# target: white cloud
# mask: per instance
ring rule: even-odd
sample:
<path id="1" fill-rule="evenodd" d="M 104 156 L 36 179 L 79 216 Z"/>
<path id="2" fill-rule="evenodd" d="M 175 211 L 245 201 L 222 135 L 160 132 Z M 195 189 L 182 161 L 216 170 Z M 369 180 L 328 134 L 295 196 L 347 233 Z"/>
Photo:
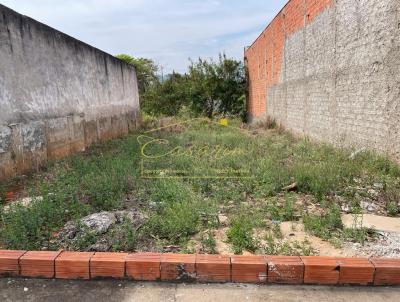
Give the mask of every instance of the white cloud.
<path id="1" fill-rule="evenodd" d="M 94 46 L 104 50 L 112 54 L 123 53 L 153 58 L 168 71 L 172 70 L 185 71 L 189 57 L 216 57 L 221 50 L 238 59 L 242 59 L 244 46 L 251 44 L 265 26 L 284 5 L 286 0 L 265 1 L 257 0 L 240 1 L 236 0 L 114 0 L 62 0 L 2 0 L 1 3 L 19 12 L 38 20 Z"/>

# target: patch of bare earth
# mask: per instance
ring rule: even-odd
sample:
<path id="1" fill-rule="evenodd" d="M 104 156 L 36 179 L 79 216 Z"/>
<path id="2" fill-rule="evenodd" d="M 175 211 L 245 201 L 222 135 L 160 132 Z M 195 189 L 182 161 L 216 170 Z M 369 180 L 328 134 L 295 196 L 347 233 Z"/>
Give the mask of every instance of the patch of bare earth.
<path id="1" fill-rule="evenodd" d="M 345 250 L 337 248 L 327 241 L 325 241 L 320 238 L 311 235 L 305 232 L 304 225 L 300 222 L 284 222 L 280 225 L 283 238 L 288 242 L 292 243 L 308 241 L 313 249 L 316 255 L 329 256 L 336 257 L 334 256 L 347 257 L 351 257 L 355 255 L 354 251 L 349 250 Z"/>

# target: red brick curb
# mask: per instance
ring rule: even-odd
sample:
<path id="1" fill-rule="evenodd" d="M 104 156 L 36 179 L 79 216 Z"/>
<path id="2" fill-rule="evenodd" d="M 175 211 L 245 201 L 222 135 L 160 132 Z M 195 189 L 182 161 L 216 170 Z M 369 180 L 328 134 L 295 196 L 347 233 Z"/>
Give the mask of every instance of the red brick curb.
<path id="1" fill-rule="evenodd" d="M 232 282 L 247 283 L 258 283 L 262 284 L 267 282 L 267 259 L 263 256 L 231 256 L 231 270 Z"/>
<path id="2" fill-rule="evenodd" d="M 278 256 L 267 256 L 268 272 L 268 283 L 287 284 L 302 284 L 304 276 L 304 264 L 300 257 Z"/>
<path id="3" fill-rule="evenodd" d="M 0 250 L 0 276 L 70 279 L 123 278 L 144 281 L 163 281 L 186 282 L 192 281 L 205 282 L 232 282 L 266 284 L 291 284 L 350 285 L 400 285 L 400 259 L 317 257 L 259 256 L 233 256 L 142 253 L 135 254 L 117 253 L 65 252 Z"/>

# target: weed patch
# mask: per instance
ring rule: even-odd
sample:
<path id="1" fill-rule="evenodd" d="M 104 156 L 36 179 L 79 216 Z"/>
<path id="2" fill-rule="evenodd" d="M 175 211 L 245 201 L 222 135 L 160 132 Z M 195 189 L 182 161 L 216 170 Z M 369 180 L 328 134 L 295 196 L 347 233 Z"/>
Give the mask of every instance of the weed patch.
<path id="1" fill-rule="evenodd" d="M 341 220 L 341 217 L 339 209 L 337 205 L 331 205 L 324 214 L 320 215 L 307 215 L 303 217 L 304 226 L 306 230 L 312 234 L 321 238 L 327 240 L 331 239 L 339 231 L 343 230 L 343 224 Z"/>
<path id="2" fill-rule="evenodd" d="M 195 155 L 187 151 L 184 155 L 169 158 L 168 162 L 162 163 L 177 170 L 189 170 L 200 175 L 210 173 L 211 168 L 231 170 L 249 170 L 251 177 L 222 179 L 214 178 L 163 178 L 162 172 L 156 179 L 145 179 L 141 177 L 141 146 L 137 140 L 139 133 L 133 133 L 124 139 L 119 139 L 95 146 L 83 153 L 49 165 L 46 170 L 26 180 L 26 190 L 30 196 L 41 196 L 42 200 L 32 202 L 29 206 L 13 205 L 7 210 L 3 205 L 7 187 L 0 184 L 0 246 L 9 249 L 60 249 L 60 244 L 54 242 L 54 236 L 70 221 L 78 221 L 83 217 L 97 212 L 136 209 L 148 218 L 139 228 L 126 221 L 111 229 L 107 235 L 110 243 L 110 250 L 119 251 L 149 250 L 162 251 L 175 251 L 194 250 L 187 245 L 196 234 L 201 251 L 212 254 L 218 252 L 216 239 L 211 234 L 222 227 L 218 218 L 218 213 L 226 213 L 228 224 L 227 241 L 234 252 L 239 255 L 242 251 L 308 255 L 315 253 L 307 242 L 289 243 L 284 240 L 278 224 L 288 221 L 296 221 L 302 218 L 307 232 L 334 243 L 338 246 L 345 240 L 362 243 L 373 238 L 372 232 L 361 227 L 350 229 L 344 228 L 340 218 L 341 210 L 335 198 L 342 200 L 350 206 L 352 213 L 358 214 L 363 211 L 360 202 L 371 197 L 367 190 L 360 192 L 360 188 L 374 188 L 376 201 L 383 204 L 385 215 L 399 216 L 398 201 L 400 197 L 400 167 L 387 158 L 368 152 L 363 152 L 352 157 L 352 150 L 337 149 L 325 144 L 317 144 L 305 139 L 298 139 L 280 129 L 272 119 L 259 129 L 246 131 L 202 123 L 187 127 L 183 125 L 153 133 L 155 137 L 168 141 L 169 145 L 155 146 L 152 152 L 160 152 L 166 147 L 180 146 L 182 150 L 197 150 Z M 84 251 L 99 240 L 87 230 L 67 248 Z M 217 150 L 220 146 L 234 152 L 229 156 L 214 156 L 199 154 L 198 150 Z M 271 237 L 259 239 L 255 235 L 255 230 L 268 231 Z M 147 119 L 147 127 L 158 127 L 157 120 Z M 307 202 L 299 201 L 299 197 L 306 197 Z"/>
<path id="3" fill-rule="evenodd" d="M 241 254 L 245 250 L 252 251 L 254 252 L 258 246 L 256 241 L 253 236 L 253 223 L 251 217 L 246 216 L 242 214 L 241 216 L 235 217 L 232 221 L 229 229 L 227 233 L 228 242 L 232 244 L 233 250 L 235 254 Z"/>

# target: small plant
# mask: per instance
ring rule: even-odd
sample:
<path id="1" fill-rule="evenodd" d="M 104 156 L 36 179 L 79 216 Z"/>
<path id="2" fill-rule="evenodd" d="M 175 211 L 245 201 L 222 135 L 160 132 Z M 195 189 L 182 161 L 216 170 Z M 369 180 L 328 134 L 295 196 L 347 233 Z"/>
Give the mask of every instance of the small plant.
<path id="1" fill-rule="evenodd" d="M 331 245 L 337 249 L 338 249 L 342 248 L 343 244 L 343 240 L 341 238 L 335 237 L 332 236 L 328 241 Z"/>
<path id="2" fill-rule="evenodd" d="M 1 184 L 0 187 L 0 207 L 4 206 L 2 205 L 5 204 L 6 200 L 6 197 L 5 190 Z"/>
<path id="3" fill-rule="evenodd" d="M 275 119 L 272 118 L 268 116 L 268 117 L 264 119 L 256 124 L 256 127 L 261 128 L 266 130 L 271 129 L 276 129 L 278 125 Z"/>
<path id="4" fill-rule="evenodd" d="M 262 247 L 263 253 L 267 254 L 268 255 L 276 255 L 278 254 L 277 250 L 278 251 L 277 245 L 274 238 L 271 234 L 267 234 L 265 238 L 266 244 Z"/>
<path id="5" fill-rule="evenodd" d="M 343 223 L 342 223 L 339 209 L 337 205 L 333 205 L 328 208 L 327 213 L 320 216 L 316 215 L 308 215 L 304 216 L 303 220 L 305 228 L 308 232 L 325 240 L 329 240 L 337 234 L 337 232 L 343 229 Z"/>
<path id="6" fill-rule="evenodd" d="M 278 205 L 276 199 L 273 199 L 268 205 L 268 213 L 270 217 L 273 221 L 277 221 L 281 222 L 282 220 L 281 210 Z"/>
<path id="7" fill-rule="evenodd" d="M 272 230 L 275 237 L 275 238 L 280 239 L 284 238 L 283 237 L 281 230 L 281 228 L 280 223 L 274 223 L 273 226 Z"/>
<path id="8" fill-rule="evenodd" d="M 386 178 L 382 185 L 383 187 L 383 195 L 386 200 L 386 210 L 388 215 L 394 217 L 398 215 L 400 211 L 400 177 L 398 177 L 393 179 L 391 178 Z M 393 169 L 395 171 L 397 170 L 393 167 L 389 170 Z"/>
<path id="9" fill-rule="evenodd" d="M 201 237 L 201 250 L 203 253 L 210 254 L 217 254 L 216 247 L 216 242 L 213 236 L 210 232 L 206 232 L 208 233 L 203 233 Z"/>
<path id="10" fill-rule="evenodd" d="M 265 238 L 266 244 L 261 247 L 263 253 L 269 255 L 274 255 L 297 256 L 310 256 L 315 254 L 315 250 L 311 247 L 311 243 L 306 239 L 301 242 L 296 241 L 292 243 L 287 241 L 279 241 L 274 238 L 271 234 L 267 234 Z"/>
<path id="11" fill-rule="evenodd" d="M 316 253 L 309 240 L 305 239 L 304 241 L 300 242 L 296 241 L 294 244 L 294 248 L 298 251 L 300 251 L 300 256 L 312 256 L 316 254 Z"/>
<path id="12" fill-rule="evenodd" d="M 6 211 L 0 211 L 0 241 L 5 248 L 10 249 L 16 249 L 39 250 L 45 247 L 49 247 L 53 232 L 63 226 L 67 221 L 86 214 L 86 207 L 74 200 L 67 202 L 64 201 L 64 196 L 59 196 L 43 194 L 43 200 L 36 200 L 32 201 L 29 207 L 25 207 L 19 204 L 14 204 Z"/>
<path id="13" fill-rule="evenodd" d="M 296 220 L 295 217 L 295 212 L 293 196 L 292 194 L 286 194 L 285 196 L 285 200 L 283 205 L 278 204 L 277 199 L 273 198 L 269 201 L 266 209 L 267 213 L 271 220 L 276 221 L 274 222 L 292 221 Z"/>
<path id="14" fill-rule="evenodd" d="M 284 221 L 294 221 L 294 205 L 293 196 L 289 194 L 286 194 L 285 197 L 285 204 L 283 210 L 283 217 Z"/>
<path id="15" fill-rule="evenodd" d="M 138 240 L 138 233 L 134 228 L 132 222 L 128 217 L 124 217 L 122 224 L 111 231 L 108 237 L 112 240 L 112 251 L 134 251 L 136 247 Z"/>
<path id="16" fill-rule="evenodd" d="M 196 234 L 199 226 L 200 214 L 199 204 L 195 202 L 187 201 L 175 202 L 166 206 L 157 213 L 151 216 L 147 225 L 151 234 L 156 237 L 169 240 L 171 244 L 180 244 L 187 240 L 192 235 Z"/>
<path id="17" fill-rule="evenodd" d="M 91 245 L 95 244 L 98 238 L 96 233 L 91 230 L 86 226 L 82 225 L 78 223 L 77 226 L 78 231 L 76 236 L 68 245 L 70 249 L 78 251 L 87 250 Z"/>
<path id="18" fill-rule="evenodd" d="M 387 209 L 388 215 L 393 217 L 397 216 L 399 211 L 398 204 L 395 202 L 393 201 L 389 201 L 387 205 Z"/>
<path id="19" fill-rule="evenodd" d="M 242 215 L 237 217 L 232 221 L 229 229 L 227 233 L 228 242 L 231 243 L 235 254 L 241 254 L 245 250 L 254 252 L 257 248 L 257 244 L 253 237 L 253 226 L 252 222 L 251 217 L 246 216 Z"/>
<path id="20" fill-rule="evenodd" d="M 189 241 L 186 246 L 183 246 L 180 251 L 184 254 L 195 254 L 197 253 L 196 249 L 195 242 L 191 241 Z"/>

